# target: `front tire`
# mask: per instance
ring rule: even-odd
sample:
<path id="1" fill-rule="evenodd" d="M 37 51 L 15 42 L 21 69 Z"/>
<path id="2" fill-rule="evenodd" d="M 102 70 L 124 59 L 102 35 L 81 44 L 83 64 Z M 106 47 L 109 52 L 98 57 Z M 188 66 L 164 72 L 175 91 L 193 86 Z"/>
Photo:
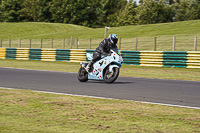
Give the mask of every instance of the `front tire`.
<path id="1" fill-rule="evenodd" d="M 119 68 L 115 67 L 112 69 L 112 72 L 109 71 L 109 67 L 107 67 L 107 68 L 104 75 L 104 81 L 107 83 L 112 83 L 118 78 L 119 74 Z"/>
<path id="2" fill-rule="evenodd" d="M 84 69 L 86 68 L 81 67 L 78 72 L 78 76 L 77 76 L 79 81 L 82 82 L 87 82 L 88 80 L 88 74 L 86 70 Z"/>

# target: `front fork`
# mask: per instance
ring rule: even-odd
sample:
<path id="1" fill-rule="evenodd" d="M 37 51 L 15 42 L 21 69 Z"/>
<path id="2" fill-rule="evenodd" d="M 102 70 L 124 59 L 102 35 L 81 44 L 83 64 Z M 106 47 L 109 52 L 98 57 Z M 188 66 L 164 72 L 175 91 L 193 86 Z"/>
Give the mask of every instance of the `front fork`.
<path id="1" fill-rule="evenodd" d="M 80 64 L 82 68 L 84 68 L 87 72 L 88 74 L 89 72 L 86 68 L 87 64 L 86 66 L 86 63 L 82 62 Z"/>
<path id="2" fill-rule="evenodd" d="M 109 72 L 113 72 L 112 71 L 114 67 L 120 68 L 119 67 L 118 65 L 109 65 Z"/>
<path id="3" fill-rule="evenodd" d="M 109 74 L 106 75 L 108 79 L 109 78 L 112 77 L 114 73 L 113 70 L 114 66 L 115 67 L 119 68 L 119 66 L 115 65 L 109 65 Z"/>
<path id="4" fill-rule="evenodd" d="M 86 67 L 86 64 L 83 62 L 80 63 L 81 67 Z"/>

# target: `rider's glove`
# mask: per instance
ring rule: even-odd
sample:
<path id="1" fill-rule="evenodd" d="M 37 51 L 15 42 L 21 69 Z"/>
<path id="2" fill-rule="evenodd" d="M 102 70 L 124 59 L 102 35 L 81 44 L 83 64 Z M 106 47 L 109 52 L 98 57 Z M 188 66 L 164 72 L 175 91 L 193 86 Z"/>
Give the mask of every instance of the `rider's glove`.
<path id="1" fill-rule="evenodd" d="M 107 53 L 105 52 L 101 53 L 105 56 L 107 56 Z"/>
<path id="2" fill-rule="evenodd" d="M 111 54 L 109 51 L 109 53 L 104 52 L 103 55 L 108 56 L 112 55 Z"/>
<path id="3" fill-rule="evenodd" d="M 106 54 L 108 55 L 106 56 L 111 56 L 111 52 L 110 52 Z"/>

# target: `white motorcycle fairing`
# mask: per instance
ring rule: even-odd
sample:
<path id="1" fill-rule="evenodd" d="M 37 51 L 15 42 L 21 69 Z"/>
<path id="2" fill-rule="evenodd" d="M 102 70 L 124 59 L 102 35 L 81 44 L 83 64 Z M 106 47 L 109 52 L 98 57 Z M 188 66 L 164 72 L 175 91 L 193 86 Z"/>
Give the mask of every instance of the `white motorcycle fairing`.
<path id="1" fill-rule="evenodd" d="M 93 64 L 93 69 L 92 71 L 88 73 L 88 79 L 93 80 L 104 80 L 104 72 L 107 67 L 109 67 L 110 74 L 113 70 L 113 68 L 118 67 L 116 68 L 121 68 L 123 61 L 122 57 L 116 53 L 112 50 L 111 51 L 111 55 L 103 58 Z M 87 53 L 86 55 L 88 60 L 92 60 L 93 54 Z"/>

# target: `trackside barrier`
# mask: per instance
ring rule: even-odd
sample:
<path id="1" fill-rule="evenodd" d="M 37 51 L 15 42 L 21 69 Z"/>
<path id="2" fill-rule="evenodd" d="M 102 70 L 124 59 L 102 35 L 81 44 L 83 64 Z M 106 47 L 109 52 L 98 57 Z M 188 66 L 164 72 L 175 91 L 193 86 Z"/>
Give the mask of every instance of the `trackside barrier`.
<path id="1" fill-rule="evenodd" d="M 0 48 L 0 59 L 5 59 L 6 55 L 6 48 Z"/>
<path id="2" fill-rule="evenodd" d="M 25 60 L 33 60 L 50 61 L 68 61 L 75 62 L 86 61 L 86 50 L 76 49 L 40 49 L 22 48 L 0 48 L 0 59 L 8 59 Z"/>
<path id="3" fill-rule="evenodd" d="M 123 50 L 122 49 L 121 54 L 124 60 L 124 64 L 131 65 L 147 66 L 164 67 L 173 67 L 192 68 L 200 68 L 200 52 L 192 51 L 139 51 L 129 51 Z M 93 53 L 94 51 L 95 50 L 75 49 L 49 49 L 41 48 L 43 49 L 22 48 L 0 48 L 0 59 L 7 59 L 28 60 L 32 60 L 53 61 L 66 61 L 75 62 L 88 61 L 86 58 L 86 53 Z"/>
<path id="4" fill-rule="evenodd" d="M 163 67 L 173 67 L 192 68 L 200 68 L 200 52 L 186 51 L 123 51 L 122 49 L 121 53 L 124 60 L 124 64 L 128 64 L 144 66 L 148 66 Z"/>

